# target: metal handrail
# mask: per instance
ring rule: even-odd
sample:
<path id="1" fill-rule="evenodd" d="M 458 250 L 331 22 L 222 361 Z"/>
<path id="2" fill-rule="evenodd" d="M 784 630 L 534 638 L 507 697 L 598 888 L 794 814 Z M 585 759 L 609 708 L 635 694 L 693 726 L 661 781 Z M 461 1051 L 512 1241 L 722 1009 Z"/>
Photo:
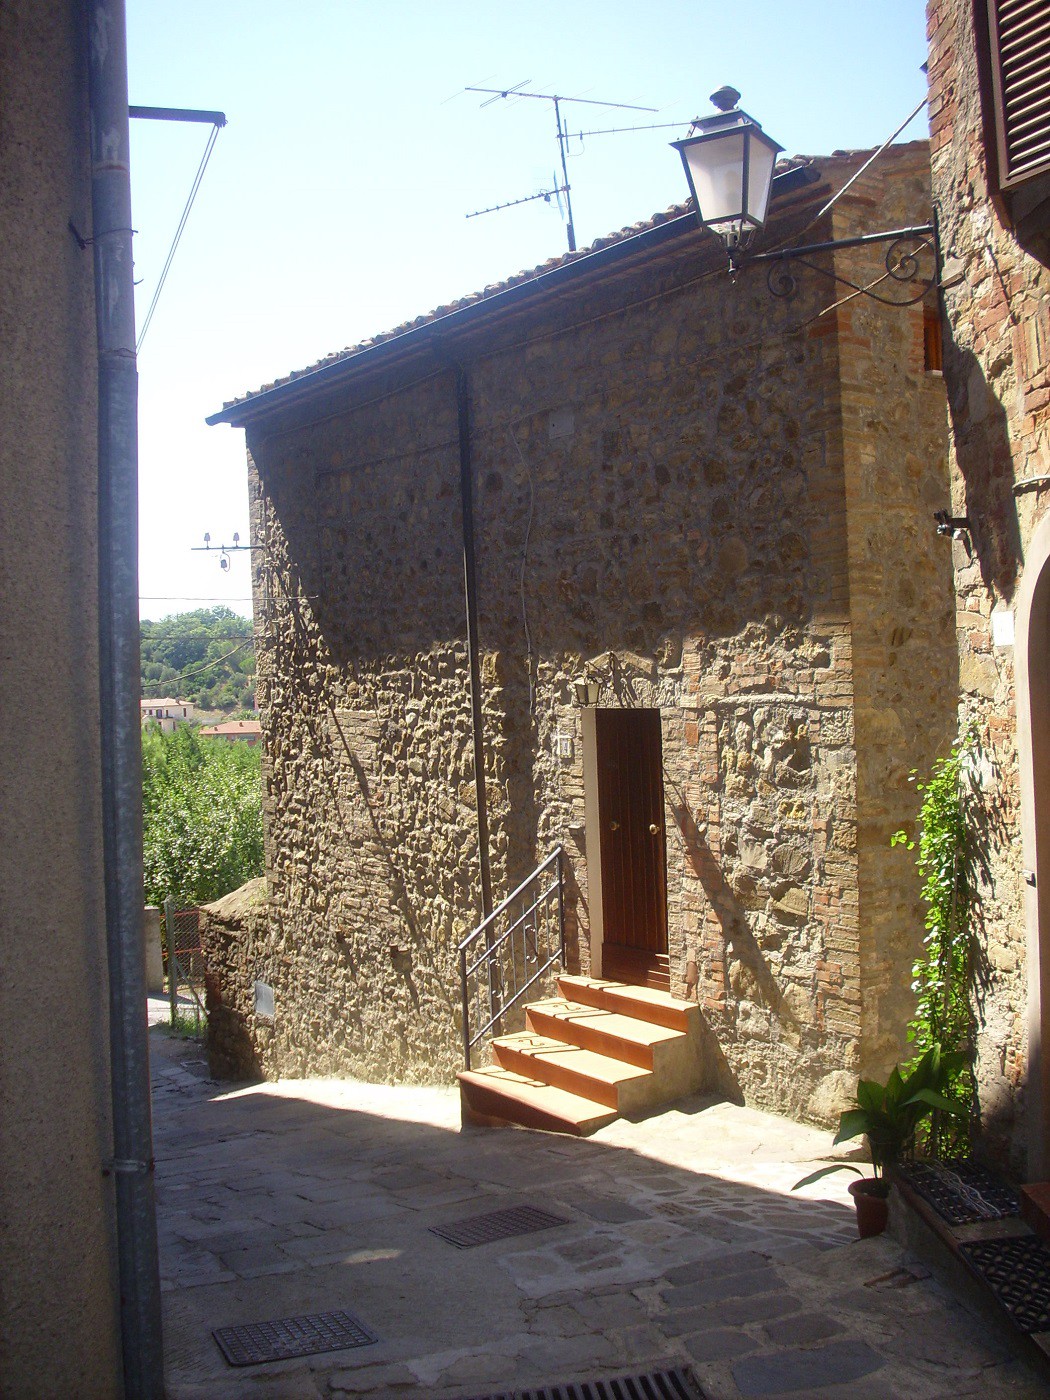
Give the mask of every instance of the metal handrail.
<path id="1" fill-rule="evenodd" d="M 485 953 L 475 962 L 468 966 L 468 974 L 473 972 L 485 962 L 488 956 L 510 939 L 517 928 L 527 920 L 530 914 L 534 913 L 548 896 L 557 888 L 558 879 L 554 883 L 547 887 L 504 933 L 494 943 L 486 944 Z M 460 946 L 465 950 L 466 944 Z"/>
<path id="2" fill-rule="evenodd" d="M 458 945 L 461 985 L 463 1050 L 466 1069 L 471 1069 L 471 1048 L 494 1028 L 498 1028 L 504 1016 L 551 967 L 558 963 L 565 964 L 563 849 L 560 845 Z M 528 961 L 540 959 L 538 931 L 543 912 L 556 894 L 556 947 L 519 987 L 514 962 L 514 934 L 522 929 L 522 964 L 527 967 Z M 488 988 L 487 1018 L 482 1012 L 483 1023 L 472 1035 L 470 1022 L 471 981 L 483 970 Z M 529 905 L 517 915 L 507 928 L 497 933 L 498 922 L 532 886 L 536 885 L 552 867 L 554 878 L 535 893 Z M 503 974 L 499 958 L 509 948 L 514 984 L 513 994 L 504 1000 Z M 484 948 L 468 963 L 468 951 L 482 939 Z M 531 958 L 529 950 L 529 933 L 533 934 Z"/>

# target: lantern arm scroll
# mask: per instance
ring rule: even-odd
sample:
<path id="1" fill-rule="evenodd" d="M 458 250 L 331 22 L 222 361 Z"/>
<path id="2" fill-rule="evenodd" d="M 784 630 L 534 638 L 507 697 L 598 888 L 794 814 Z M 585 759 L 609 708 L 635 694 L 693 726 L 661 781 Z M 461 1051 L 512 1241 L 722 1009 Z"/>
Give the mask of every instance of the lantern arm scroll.
<path id="1" fill-rule="evenodd" d="M 799 282 L 794 268 L 802 267 L 884 305 L 903 307 L 921 302 L 938 281 L 939 271 L 934 225 L 923 225 L 853 238 L 753 254 L 748 263 L 768 262 L 767 286 L 772 296 L 789 299 L 796 293 Z M 868 283 L 862 285 L 810 259 L 816 254 L 874 243 L 887 243 L 884 259 L 885 271 Z M 903 295 L 884 295 L 890 288 L 899 288 Z"/>

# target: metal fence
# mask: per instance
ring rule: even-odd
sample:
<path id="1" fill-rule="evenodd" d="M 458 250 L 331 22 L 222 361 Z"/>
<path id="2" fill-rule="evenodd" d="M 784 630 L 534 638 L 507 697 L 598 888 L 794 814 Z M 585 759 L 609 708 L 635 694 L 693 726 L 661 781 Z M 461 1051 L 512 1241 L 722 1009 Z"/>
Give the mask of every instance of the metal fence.
<path id="1" fill-rule="evenodd" d="M 563 852 L 560 846 L 459 945 L 464 1055 L 466 1069 L 470 1069 L 473 1047 L 487 1035 L 507 1033 L 517 1028 L 523 1017 L 521 1006 L 525 994 L 541 995 L 546 989 L 543 979 L 555 965 L 565 966 Z"/>
<path id="2" fill-rule="evenodd" d="M 189 995 L 198 1035 L 206 1020 L 205 1002 L 205 961 L 200 939 L 198 908 L 176 909 L 174 900 L 169 898 L 164 904 L 163 939 L 167 987 L 171 1011 L 171 1025 L 175 1025 L 178 1019 L 180 995 L 184 992 Z"/>

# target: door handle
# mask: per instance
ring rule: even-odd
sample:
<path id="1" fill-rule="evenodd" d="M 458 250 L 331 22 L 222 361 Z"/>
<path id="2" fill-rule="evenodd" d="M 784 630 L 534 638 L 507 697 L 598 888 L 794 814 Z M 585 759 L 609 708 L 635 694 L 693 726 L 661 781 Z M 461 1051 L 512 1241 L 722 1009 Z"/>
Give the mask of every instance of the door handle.
<path id="1" fill-rule="evenodd" d="M 659 824 L 654 822 L 655 823 L 650 823 L 649 829 L 650 833 L 654 835 L 659 834 L 661 827 Z"/>
<path id="2" fill-rule="evenodd" d="M 614 832 L 620 830 L 620 824 L 613 820 L 610 824 L 610 830 Z"/>

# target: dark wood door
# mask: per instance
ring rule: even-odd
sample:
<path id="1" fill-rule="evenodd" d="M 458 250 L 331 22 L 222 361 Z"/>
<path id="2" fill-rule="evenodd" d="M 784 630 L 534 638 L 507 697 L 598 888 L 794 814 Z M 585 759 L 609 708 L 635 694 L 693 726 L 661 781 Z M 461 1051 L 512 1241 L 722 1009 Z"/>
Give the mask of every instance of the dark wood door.
<path id="1" fill-rule="evenodd" d="M 607 978 L 669 990 L 666 882 L 666 851 L 662 770 L 661 724 L 659 711 L 646 709 L 599 709 L 595 715 L 603 922 L 602 973 Z"/>

